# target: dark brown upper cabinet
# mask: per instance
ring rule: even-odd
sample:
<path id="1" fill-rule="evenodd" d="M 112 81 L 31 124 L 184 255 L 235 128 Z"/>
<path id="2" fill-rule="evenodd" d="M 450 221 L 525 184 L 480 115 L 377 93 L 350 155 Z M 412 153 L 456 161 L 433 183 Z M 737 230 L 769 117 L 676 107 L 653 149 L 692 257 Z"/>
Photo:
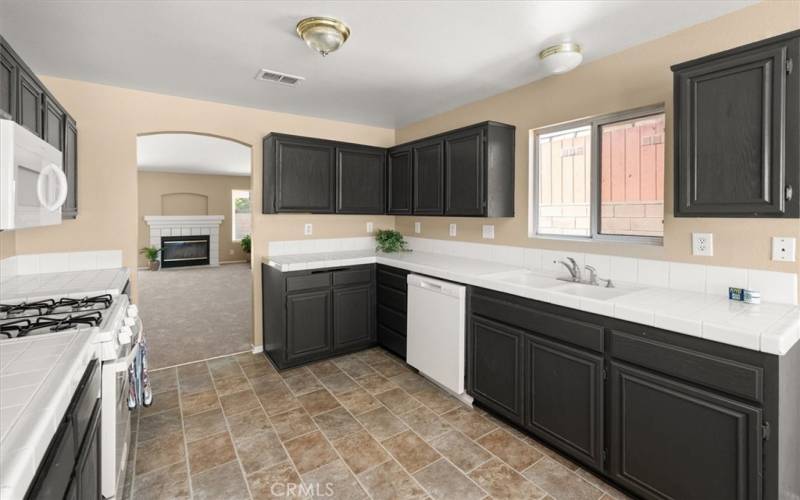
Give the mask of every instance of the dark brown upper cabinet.
<path id="1" fill-rule="evenodd" d="M 336 212 L 348 214 L 385 214 L 385 189 L 386 151 L 381 148 L 375 148 L 341 145 L 337 147 L 337 169 L 336 173 L 337 191 Z"/>
<path id="2" fill-rule="evenodd" d="M 675 134 L 675 217 L 800 217 L 799 191 L 800 169 L 800 92 L 800 30 L 674 66 Z"/>
<path id="3" fill-rule="evenodd" d="M 63 167 L 68 183 L 67 197 L 62 208 L 62 219 L 76 219 L 78 213 L 77 192 L 78 180 L 77 176 L 78 154 L 77 144 L 78 140 L 77 124 L 71 117 L 67 116 L 65 124 L 63 158 Z"/>
<path id="4" fill-rule="evenodd" d="M 467 129 L 445 136 L 445 199 L 444 214 L 450 216 L 514 217 L 514 140 L 515 128 L 507 125 L 490 122 L 480 126 Z"/>
<path id="5" fill-rule="evenodd" d="M 64 140 L 66 121 L 66 114 L 62 108 L 51 98 L 45 94 L 44 99 L 43 115 L 44 119 L 43 126 L 43 136 L 46 141 L 60 151 L 64 151 Z"/>
<path id="6" fill-rule="evenodd" d="M 0 112 L 5 113 L 6 117 L 12 119 L 16 115 L 17 97 L 18 66 L 13 56 L 10 52 L 4 45 L 0 45 Z"/>
<path id="7" fill-rule="evenodd" d="M 264 140 L 263 213 L 297 212 L 306 213 L 335 213 L 335 146 L 331 143 L 314 139 L 278 134 L 269 134 Z"/>
<path id="8" fill-rule="evenodd" d="M 387 174 L 387 213 L 397 215 L 410 215 L 412 212 L 412 184 L 411 149 L 407 146 L 390 149 L 388 153 Z"/>
<path id="9" fill-rule="evenodd" d="M 444 144 L 442 139 L 438 138 L 413 144 L 411 148 L 412 152 L 413 178 L 413 213 L 421 215 L 443 215 L 444 157 Z"/>
<path id="10" fill-rule="evenodd" d="M 33 75 L 21 67 L 19 73 L 17 122 L 38 136 L 43 137 L 43 110 L 44 91 Z"/>

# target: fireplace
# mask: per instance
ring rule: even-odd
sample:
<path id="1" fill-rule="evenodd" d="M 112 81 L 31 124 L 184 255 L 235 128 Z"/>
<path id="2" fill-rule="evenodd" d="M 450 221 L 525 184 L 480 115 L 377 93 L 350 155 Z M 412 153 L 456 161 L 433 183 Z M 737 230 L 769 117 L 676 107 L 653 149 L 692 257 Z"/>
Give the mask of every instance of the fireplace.
<path id="1" fill-rule="evenodd" d="M 209 258 L 209 235 L 188 236 L 161 236 L 161 260 L 163 268 L 202 265 L 208 265 L 210 261 Z"/>

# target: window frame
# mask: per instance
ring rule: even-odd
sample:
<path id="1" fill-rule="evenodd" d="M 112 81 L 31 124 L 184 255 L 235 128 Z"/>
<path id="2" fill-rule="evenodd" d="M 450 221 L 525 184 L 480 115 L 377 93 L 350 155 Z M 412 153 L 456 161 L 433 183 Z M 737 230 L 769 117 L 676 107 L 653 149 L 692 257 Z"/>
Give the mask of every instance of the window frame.
<path id="1" fill-rule="evenodd" d="M 664 103 L 660 103 L 626 110 L 573 120 L 554 125 L 532 129 L 529 134 L 529 152 L 528 187 L 529 191 L 528 230 L 528 238 L 591 242 L 619 242 L 659 246 L 663 246 L 663 236 L 601 234 L 601 197 L 600 189 L 601 183 L 602 135 L 600 131 L 602 126 L 623 121 L 633 120 L 659 114 L 665 114 L 665 124 L 664 131 L 665 165 L 664 172 L 666 177 L 666 151 L 667 147 L 666 134 L 666 112 Z M 538 187 L 539 173 L 539 136 L 545 135 L 589 126 L 590 134 L 590 215 L 590 232 L 588 236 L 553 234 L 542 234 L 538 232 L 539 191 Z M 665 191 L 664 196 L 665 204 L 667 196 Z"/>
<path id="2" fill-rule="evenodd" d="M 231 232 L 232 242 L 241 242 L 241 239 L 236 239 L 236 205 L 237 193 L 247 193 L 248 199 L 252 204 L 251 191 L 252 190 L 246 189 L 237 189 L 233 188 L 235 189 L 231 189 Z M 251 224 L 252 222 L 252 205 L 251 206 Z"/>

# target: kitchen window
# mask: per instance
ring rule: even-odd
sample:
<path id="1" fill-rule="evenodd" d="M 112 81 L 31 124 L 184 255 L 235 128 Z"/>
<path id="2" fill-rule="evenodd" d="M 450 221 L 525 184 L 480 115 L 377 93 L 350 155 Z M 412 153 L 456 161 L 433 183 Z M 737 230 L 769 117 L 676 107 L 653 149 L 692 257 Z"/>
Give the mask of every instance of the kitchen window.
<path id="1" fill-rule="evenodd" d="M 251 219 L 250 192 L 246 190 L 232 190 L 232 239 L 239 242 L 245 236 L 251 234 Z"/>
<path id="2" fill-rule="evenodd" d="M 529 237 L 598 240 L 617 240 L 660 245 L 663 240 L 664 195 L 664 141 L 665 119 L 663 104 L 584 119 L 531 131 Z"/>

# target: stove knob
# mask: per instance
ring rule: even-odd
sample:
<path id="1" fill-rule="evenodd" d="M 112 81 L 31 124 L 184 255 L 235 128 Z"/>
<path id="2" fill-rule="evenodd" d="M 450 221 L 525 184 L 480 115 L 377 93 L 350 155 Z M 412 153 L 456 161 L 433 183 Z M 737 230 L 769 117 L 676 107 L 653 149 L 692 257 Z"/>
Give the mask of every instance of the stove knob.
<path id="1" fill-rule="evenodd" d="M 123 322 L 124 326 L 129 327 L 134 326 L 135 324 L 135 319 L 132 317 L 127 317 L 123 319 Z"/>
<path id="2" fill-rule="evenodd" d="M 127 309 L 127 316 L 133 318 L 138 316 L 138 307 L 135 305 L 129 305 Z"/>
<path id="3" fill-rule="evenodd" d="M 118 334 L 118 339 L 121 344 L 127 344 L 131 343 L 132 336 L 132 332 L 130 328 L 126 326 L 122 326 Z"/>

